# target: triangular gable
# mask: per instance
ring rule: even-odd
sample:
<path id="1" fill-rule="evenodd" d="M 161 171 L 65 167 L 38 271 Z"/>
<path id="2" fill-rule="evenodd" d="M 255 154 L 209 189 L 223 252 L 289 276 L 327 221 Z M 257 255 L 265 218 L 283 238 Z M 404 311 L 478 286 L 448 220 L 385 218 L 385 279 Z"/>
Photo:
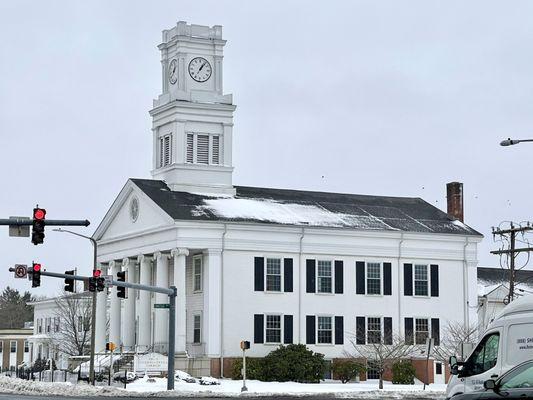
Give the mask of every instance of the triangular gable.
<path id="1" fill-rule="evenodd" d="M 151 230 L 168 226 L 174 224 L 174 220 L 130 180 L 128 180 L 106 214 L 93 235 L 93 238 L 98 241 L 133 235 Z M 138 215 L 136 221 L 133 220 L 131 212 L 131 205 L 135 197 L 138 203 Z"/>

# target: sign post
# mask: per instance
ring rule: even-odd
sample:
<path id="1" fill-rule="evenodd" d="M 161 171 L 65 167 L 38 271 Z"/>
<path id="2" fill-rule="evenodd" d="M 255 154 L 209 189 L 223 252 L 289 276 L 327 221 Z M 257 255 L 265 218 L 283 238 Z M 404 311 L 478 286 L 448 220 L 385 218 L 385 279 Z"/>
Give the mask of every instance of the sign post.
<path id="1" fill-rule="evenodd" d="M 243 385 L 241 389 L 241 393 L 242 392 L 248 391 L 248 388 L 246 386 L 246 360 L 245 351 L 250 348 L 250 342 L 248 341 L 240 341 L 240 346 L 243 352 L 243 366 L 242 371 L 243 381 Z"/>

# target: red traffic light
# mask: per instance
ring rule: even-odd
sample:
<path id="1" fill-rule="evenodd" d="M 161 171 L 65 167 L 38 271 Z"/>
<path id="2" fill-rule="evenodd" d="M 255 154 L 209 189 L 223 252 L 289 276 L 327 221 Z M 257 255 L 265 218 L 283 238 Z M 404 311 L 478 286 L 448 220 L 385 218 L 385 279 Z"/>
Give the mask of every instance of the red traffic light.
<path id="1" fill-rule="evenodd" d="M 46 210 L 44 209 L 37 208 L 35 209 L 34 210 L 34 219 L 38 220 L 42 220 L 45 219 L 46 214 Z"/>
<path id="2" fill-rule="evenodd" d="M 93 270 L 93 277 L 95 278 L 99 278 L 101 275 L 101 270 L 97 269 L 95 270 Z"/>
<path id="3" fill-rule="evenodd" d="M 33 271 L 36 272 L 40 272 L 41 268 L 41 264 L 33 264 Z"/>

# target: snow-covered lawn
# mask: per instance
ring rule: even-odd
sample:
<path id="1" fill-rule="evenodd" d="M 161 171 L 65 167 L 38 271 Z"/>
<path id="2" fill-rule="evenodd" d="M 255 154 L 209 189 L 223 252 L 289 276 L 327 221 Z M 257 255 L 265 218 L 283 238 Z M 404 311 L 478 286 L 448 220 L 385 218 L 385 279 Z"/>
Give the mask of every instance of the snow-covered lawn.
<path id="1" fill-rule="evenodd" d="M 38 394 L 76 396 L 132 397 L 138 395 L 161 397 L 192 396 L 205 397 L 211 396 L 224 397 L 244 396 L 244 397 L 274 394 L 300 396 L 318 394 L 332 394 L 340 398 L 357 398 L 364 399 L 384 397 L 388 399 L 417 398 L 433 398 L 438 399 L 444 397 L 445 385 L 430 385 L 424 392 L 421 385 L 394 385 L 386 383 L 383 391 L 377 390 L 377 381 L 342 384 L 337 381 L 326 381 L 319 384 L 303 384 L 291 382 L 282 383 L 274 382 L 247 381 L 248 392 L 241 394 L 242 381 L 222 380 L 220 385 L 210 386 L 204 386 L 197 383 L 176 382 L 174 391 L 166 392 L 166 378 L 142 378 L 128 385 L 126 390 L 114 387 L 101 386 L 93 387 L 84 383 L 79 384 L 34 382 L 0 376 L 0 393 Z"/>

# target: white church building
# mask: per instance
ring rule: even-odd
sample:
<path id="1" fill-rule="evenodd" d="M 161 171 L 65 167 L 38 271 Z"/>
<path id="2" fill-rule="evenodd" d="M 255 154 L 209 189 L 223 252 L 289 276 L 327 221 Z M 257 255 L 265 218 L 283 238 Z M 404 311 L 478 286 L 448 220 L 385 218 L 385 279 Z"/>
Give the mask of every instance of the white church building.
<path id="1" fill-rule="evenodd" d="M 241 355 L 240 340 L 251 341 L 250 357 L 263 357 L 281 344 L 303 343 L 329 360 L 344 357 L 354 339 L 360 344 L 378 336 L 388 343 L 392 332 L 422 345 L 431 336 L 438 344 L 441 326 L 452 320 L 466 324 L 475 322 L 477 301 L 476 283 L 477 247 L 483 236 L 462 222 L 462 184 L 448 184 L 449 215 L 419 198 L 390 197 L 237 186 L 233 184 L 232 148 L 235 106 L 230 95 L 223 93 L 223 49 L 222 26 L 207 27 L 182 22 L 163 32 L 161 45 L 162 93 L 153 103 L 153 154 L 152 179 L 128 179 L 93 236 L 98 241 L 98 261 L 111 275 L 124 270 L 129 282 L 177 288 L 176 349 L 176 368 L 192 368 L 214 376 L 230 375 L 232 362 Z M 167 296 L 129 290 L 126 299 L 119 299 L 115 287 L 98 295 L 97 350 L 103 350 L 108 339 L 128 351 L 165 353 L 168 345 L 168 309 L 154 308 L 155 304 L 168 302 Z M 109 296 L 109 331 L 105 331 L 105 296 Z M 435 381 L 440 381 L 439 368 L 435 362 Z"/>

